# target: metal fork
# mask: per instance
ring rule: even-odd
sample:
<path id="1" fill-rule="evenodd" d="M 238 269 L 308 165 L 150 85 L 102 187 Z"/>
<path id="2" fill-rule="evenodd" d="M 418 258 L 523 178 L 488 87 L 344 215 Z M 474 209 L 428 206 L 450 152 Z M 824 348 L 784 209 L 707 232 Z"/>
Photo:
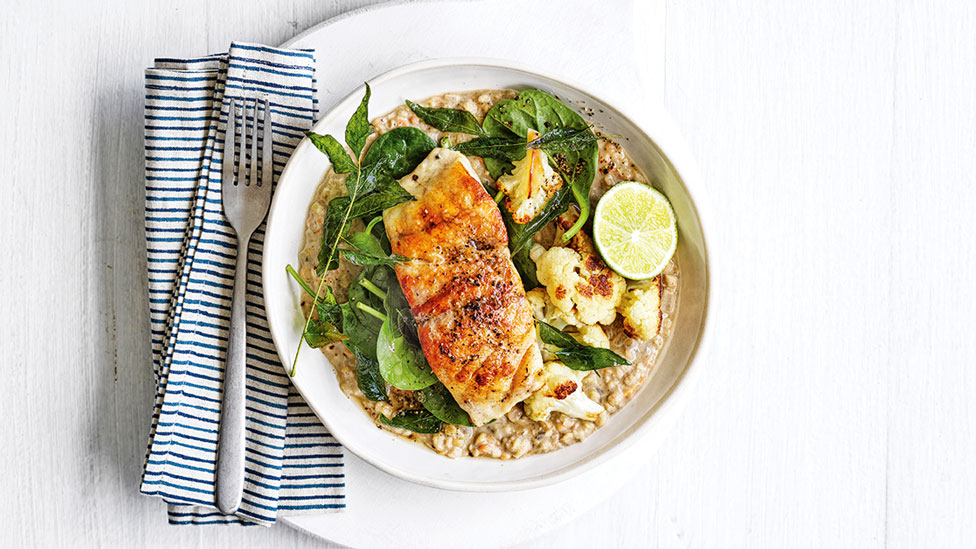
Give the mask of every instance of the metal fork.
<path id="1" fill-rule="evenodd" d="M 215 498 L 218 509 L 227 515 L 236 512 L 242 500 L 244 477 L 245 421 L 246 313 L 247 252 L 250 238 L 266 215 L 270 203 L 272 183 L 272 124 L 268 101 L 265 97 L 263 104 L 263 144 L 261 156 L 261 177 L 258 179 L 258 103 L 256 99 L 244 101 L 241 111 L 241 132 L 237 132 L 238 102 L 234 101 L 229 108 L 224 147 L 221 186 L 223 212 L 238 238 L 237 255 L 221 406 L 216 474 Z M 249 180 L 245 178 L 248 132 L 251 142 Z M 253 120 L 249 132 L 247 122 L 248 102 L 252 105 Z M 235 140 L 239 156 L 237 180 L 234 171 Z"/>

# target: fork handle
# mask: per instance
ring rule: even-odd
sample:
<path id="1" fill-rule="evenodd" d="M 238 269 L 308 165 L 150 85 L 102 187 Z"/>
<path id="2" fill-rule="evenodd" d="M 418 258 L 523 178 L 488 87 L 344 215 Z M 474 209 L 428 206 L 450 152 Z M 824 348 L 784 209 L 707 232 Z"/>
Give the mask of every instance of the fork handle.
<path id="1" fill-rule="evenodd" d="M 236 512 L 242 500 L 244 477 L 245 423 L 246 319 L 247 250 L 250 238 L 249 234 L 239 236 L 228 344 L 224 374 L 216 474 L 215 496 L 217 508 L 224 514 L 231 514 Z"/>

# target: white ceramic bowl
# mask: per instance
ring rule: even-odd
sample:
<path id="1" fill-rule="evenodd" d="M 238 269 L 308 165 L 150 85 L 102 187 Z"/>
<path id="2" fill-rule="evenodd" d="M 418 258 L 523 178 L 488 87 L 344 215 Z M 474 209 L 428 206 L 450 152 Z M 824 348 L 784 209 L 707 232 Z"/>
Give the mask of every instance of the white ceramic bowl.
<path id="1" fill-rule="evenodd" d="M 642 107 L 639 114 L 605 102 L 594 93 L 507 61 L 476 59 L 444 59 L 411 64 L 371 79 L 370 117 L 386 113 L 408 99 L 416 100 L 446 92 L 480 89 L 535 88 L 551 92 L 575 108 L 592 107 L 593 117 L 586 117 L 599 128 L 621 137 L 629 154 L 672 203 L 678 220 L 679 240 L 677 255 L 681 272 L 679 298 L 671 339 L 654 372 L 634 399 L 585 441 L 555 452 L 508 461 L 479 458 L 448 459 L 423 446 L 378 429 L 364 411 L 341 391 L 333 369 L 321 352 L 304 346 L 292 382 L 333 435 L 349 450 L 371 464 L 399 478 L 438 488 L 473 491 L 500 491 L 532 488 L 564 479 L 624 451 L 638 436 L 662 439 L 701 368 L 691 362 L 703 339 L 709 287 L 709 266 L 699 214 L 702 193 L 692 158 L 669 117 L 663 112 Z M 303 319 L 299 306 L 301 290 L 286 276 L 285 265 L 296 264 L 304 233 L 304 220 L 310 200 L 331 164 L 307 139 L 300 143 L 282 173 L 269 215 L 263 262 L 263 283 L 268 320 L 282 363 L 290 366 L 300 339 Z M 343 136 L 346 122 L 362 98 L 363 89 L 358 89 L 340 102 L 313 127 L 316 133 Z"/>

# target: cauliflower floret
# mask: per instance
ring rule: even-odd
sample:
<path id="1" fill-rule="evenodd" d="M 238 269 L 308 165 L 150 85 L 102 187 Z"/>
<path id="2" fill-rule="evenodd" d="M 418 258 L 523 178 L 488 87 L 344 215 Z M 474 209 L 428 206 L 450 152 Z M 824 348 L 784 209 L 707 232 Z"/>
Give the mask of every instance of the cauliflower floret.
<path id="1" fill-rule="evenodd" d="M 545 247 L 539 244 L 535 244 L 530 248 L 529 255 L 530 259 L 534 262 L 538 262 L 539 258 L 548 250 Z"/>
<path id="2" fill-rule="evenodd" d="M 548 317 L 547 318 L 546 310 L 548 305 L 545 292 L 542 288 L 536 288 L 525 293 L 533 312 L 535 319 L 546 322 Z"/>
<path id="3" fill-rule="evenodd" d="M 576 293 L 575 289 L 582 281 L 578 271 L 582 266 L 581 256 L 572 249 L 560 247 L 553 247 L 545 252 L 536 263 L 537 269 L 537 277 L 540 283 L 544 285 L 553 305 L 563 311 L 571 311 L 574 306 L 573 297 Z"/>
<path id="4" fill-rule="evenodd" d="M 570 248 L 552 247 L 542 254 L 536 262 L 538 280 L 544 286 L 552 304 L 558 311 L 551 316 L 559 317 L 568 324 L 578 327 L 600 323 L 605 325 L 610 324 L 615 320 L 617 307 L 626 289 L 626 282 L 624 278 L 610 270 L 596 254 L 580 253 Z"/>
<path id="5" fill-rule="evenodd" d="M 610 349 L 610 342 L 608 337 L 599 325 L 592 325 L 590 326 L 583 326 L 578 328 L 578 332 L 569 334 L 580 343 L 592 347 Z"/>
<path id="6" fill-rule="evenodd" d="M 617 309 L 623 318 L 623 326 L 626 334 L 631 338 L 643 340 L 648 340 L 654 337 L 659 332 L 661 321 L 661 312 L 660 308 L 661 296 L 661 287 L 660 276 L 649 280 L 631 283 L 619 304 Z"/>
<path id="7" fill-rule="evenodd" d="M 533 311 L 534 317 L 538 320 L 545 322 L 561 330 L 571 324 L 566 320 L 569 319 L 578 324 L 578 322 L 572 312 L 568 313 L 563 312 L 553 305 L 549 296 L 544 288 L 535 288 L 526 294 Z"/>
<path id="8" fill-rule="evenodd" d="M 549 164 L 545 153 L 539 149 L 527 149 L 525 158 L 515 162 L 511 175 L 502 175 L 496 182 L 497 187 L 507 195 L 506 208 L 510 211 L 515 222 L 522 224 L 527 223 L 533 219 L 543 208 L 555 192 L 561 188 L 562 180 Z M 538 132 L 530 131 L 528 137 L 529 142 L 539 136 Z"/>
<path id="9" fill-rule="evenodd" d="M 537 421 L 543 421 L 548 420 L 552 412 L 556 411 L 574 417 L 590 421 L 595 421 L 605 409 L 601 405 L 589 399 L 581 389 L 583 380 L 589 372 L 572 370 L 558 361 L 554 361 L 544 364 L 545 384 L 543 388 L 529 396 L 523 403 L 524 410 L 530 419 Z"/>

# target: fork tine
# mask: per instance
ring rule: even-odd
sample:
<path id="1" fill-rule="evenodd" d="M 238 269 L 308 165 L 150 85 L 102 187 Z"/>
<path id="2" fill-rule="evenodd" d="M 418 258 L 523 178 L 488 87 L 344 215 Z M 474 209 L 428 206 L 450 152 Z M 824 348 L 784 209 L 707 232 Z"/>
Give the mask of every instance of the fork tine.
<path id="1" fill-rule="evenodd" d="M 222 185 L 232 185 L 234 181 L 234 143 L 236 139 L 236 110 L 232 101 L 228 106 L 227 122 L 225 128 L 224 149 L 222 161 Z"/>
<path id="2" fill-rule="evenodd" d="M 241 117 L 240 124 L 241 126 L 240 139 L 236 148 L 239 152 L 237 183 L 240 185 L 245 185 L 247 181 L 246 176 L 246 163 L 247 149 L 246 145 L 247 135 L 246 112 L 246 102 L 241 106 Z M 237 102 L 235 100 L 235 112 Z"/>
<path id="3" fill-rule="evenodd" d="M 258 170 L 258 106 L 256 98 L 253 102 L 253 117 L 251 133 L 251 161 L 249 185 L 253 186 L 257 185 L 258 178 L 257 174 Z"/>
<path id="4" fill-rule="evenodd" d="M 270 187 L 272 183 L 273 167 L 272 134 L 272 120 L 269 108 L 270 106 L 268 97 L 266 96 L 264 101 L 263 128 L 262 177 L 259 185 L 266 185 Z"/>

